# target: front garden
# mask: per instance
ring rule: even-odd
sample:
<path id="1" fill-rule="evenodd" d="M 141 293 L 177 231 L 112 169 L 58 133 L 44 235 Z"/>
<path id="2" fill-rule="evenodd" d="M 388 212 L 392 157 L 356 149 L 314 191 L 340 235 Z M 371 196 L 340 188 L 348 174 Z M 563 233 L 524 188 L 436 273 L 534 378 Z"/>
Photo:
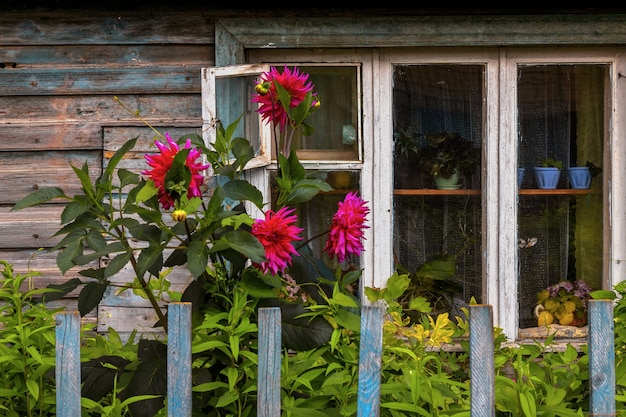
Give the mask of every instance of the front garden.
<path id="1" fill-rule="evenodd" d="M 0 294 L 0 366 L 2 415 L 11 416 L 55 416 L 55 311 L 45 305 L 79 288 L 78 309 L 83 316 L 97 307 L 115 274 L 130 264 L 136 279 L 119 291 L 136 291 L 149 300 L 159 317 L 159 324 L 167 335 L 167 300 L 188 301 L 193 305 L 192 336 L 193 416 L 246 417 L 256 415 L 258 361 L 257 308 L 271 306 L 281 307 L 283 344 L 281 390 L 282 415 L 303 417 L 356 416 L 361 307 L 358 262 L 369 208 L 356 192 L 346 191 L 326 232 L 310 236 L 298 222 L 298 206 L 333 188 L 324 179 L 306 172 L 291 147 L 294 134 L 310 134 L 306 120 L 321 104 L 305 74 L 285 68 L 282 73 L 274 68 L 259 80 L 254 98 L 265 121 L 274 125 L 278 153 L 273 200 L 265 203 L 259 190 L 243 178 L 243 169 L 255 155 L 248 141 L 236 134 L 239 120 L 225 127 L 217 120 L 217 139 L 209 148 L 197 134 L 175 140 L 165 133 L 156 142 L 159 153 L 146 155 L 148 169 L 139 174 L 117 167 L 138 140 L 132 138 L 112 156 L 102 175 L 92 182 L 87 165 L 73 168 L 82 186 L 82 195 L 68 196 L 59 188 L 41 188 L 16 204 L 15 211 L 57 199 L 67 202 L 60 223 L 57 263 L 62 272 L 81 267 L 80 276 L 45 289 L 33 289 L 29 282 L 36 273 L 16 274 L 8 262 L 2 261 L 2 288 Z M 431 313 L 431 305 L 425 297 L 407 294 L 411 285 L 409 274 L 395 273 L 383 289 L 365 288 L 368 301 L 386 305 L 388 316 L 383 327 L 381 416 L 470 416 L 470 388 L 467 308 L 458 317 Z M 113 329 L 101 336 L 86 325 L 81 339 L 82 410 L 84 416 L 120 416 L 149 417 L 166 415 L 166 340 L 150 340 L 134 335 L 125 342 Z M 586 347 L 557 349 L 553 336 L 522 346 L 510 345 L 500 330 L 495 328 L 495 406 L 500 416 L 583 416 L 589 414 L 589 373 Z M 626 281 L 611 291 L 593 293 L 598 297 L 618 297 L 615 306 L 615 340 L 617 363 L 617 404 L 620 415 L 626 413 L 622 355 L 626 347 L 626 316 Z M 172 267 L 187 267 L 194 280 L 180 294 L 167 289 L 167 273 Z M 220 179 L 208 193 L 201 171 L 207 169 Z M 308 243 L 317 238 L 325 239 L 321 253 L 314 253 Z M 99 268 L 87 267 L 103 257 L 110 260 Z M 249 207 L 264 213 L 259 219 L 252 218 Z"/>

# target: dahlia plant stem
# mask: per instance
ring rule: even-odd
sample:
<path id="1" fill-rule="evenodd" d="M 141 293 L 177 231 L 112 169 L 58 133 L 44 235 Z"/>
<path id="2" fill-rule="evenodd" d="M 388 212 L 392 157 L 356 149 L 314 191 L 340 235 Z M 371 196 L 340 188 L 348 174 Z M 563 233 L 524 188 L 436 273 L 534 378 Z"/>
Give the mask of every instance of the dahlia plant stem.
<path id="1" fill-rule="evenodd" d="M 296 247 L 296 250 L 298 250 L 305 246 L 310 242 L 327 234 L 330 233 L 330 229 L 327 230 L 316 235 L 306 240 Z"/>
<path id="2" fill-rule="evenodd" d="M 142 289 L 156 313 L 159 320 L 163 326 L 165 332 L 167 333 L 167 321 L 164 315 L 161 310 L 159 305 L 154 295 L 150 290 L 147 283 L 143 277 L 144 276 L 140 276 L 137 261 L 133 253 L 132 252 L 132 248 L 129 244 L 123 229 L 117 226 L 116 225 L 115 229 L 118 234 L 119 238 L 131 251 L 130 261 L 136 276 L 140 284 Z"/>
<path id="3" fill-rule="evenodd" d="M 167 323 L 165 316 L 161 310 L 159 305 L 156 299 L 150 290 L 147 283 L 143 277 L 138 274 L 138 267 L 137 262 L 133 254 L 130 259 L 130 260 L 139 282 L 151 305 L 155 311 L 159 320 L 162 325 L 166 334 L 168 332 Z"/>

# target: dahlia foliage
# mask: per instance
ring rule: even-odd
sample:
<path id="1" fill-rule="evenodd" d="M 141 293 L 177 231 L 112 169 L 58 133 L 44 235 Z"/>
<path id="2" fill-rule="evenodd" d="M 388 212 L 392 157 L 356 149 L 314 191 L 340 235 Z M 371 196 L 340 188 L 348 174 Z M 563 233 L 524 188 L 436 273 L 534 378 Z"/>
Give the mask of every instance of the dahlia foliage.
<path id="1" fill-rule="evenodd" d="M 175 140 L 166 132 L 153 142 L 159 152 L 145 155 L 147 167 L 140 175 L 118 166 L 140 139 L 130 139 L 110 159 L 101 177 L 92 183 L 87 163 L 81 168 L 73 167 L 81 183 L 84 194 L 69 198 L 57 187 L 41 188 L 20 201 L 13 209 L 21 209 L 59 198 L 69 202 L 62 216 L 63 228 L 56 234 L 61 237 L 57 262 L 62 272 L 91 265 L 98 259 L 107 259 L 100 267 L 79 270 L 89 281 L 74 278 L 58 287 L 58 298 L 83 285 L 78 303 L 81 314 L 85 315 L 97 307 L 112 282 L 110 278 L 125 268 L 132 268 L 136 279 L 129 287 L 148 298 L 166 332 L 167 322 L 160 306 L 162 294 L 169 293 L 168 275 L 173 267 L 187 268 L 194 279 L 177 299 L 203 304 L 199 308 L 228 308 L 235 289 L 244 290 L 254 299 L 273 298 L 287 302 L 302 303 L 311 298 L 298 292 L 298 285 L 308 284 L 311 291 L 327 291 L 330 281 L 341 282 L 342 290 L 359 278 L 361 272 L 343 263 L 335 273 L 312 253 L 307 236 L 299 225 L 297 210 L 319 193 L 333 190 L 328 183 L 306 171 L 291 148 L 291 140 L 296 131 L 309 136 L 313 129 L 305 122 L 321 104 L 309 76 L 298 69 L 285 67 L 282 71 L 272 68 L 260 77 L 251 101 L 258 104 L 258 111 L 264 121 L 272 124 L 282 142 L 278 156 L 278 171 L 274 179 L 278 194 L 269 207 L 260 190 L 243 178 L 243 170 L 255 153 L 248 139 L 234 136 L 239 119 L 225 128 L 218 121 L 215 142 L 208 148 L 200 135 L 190 134 Z M 342 263 L 351 255 L 359 255 L 363 250 L 362 240 L 368 209 L 365 202 L 355 193 L 349 193 L 339 205 L 329 230 L 315 237 L 327 236 L 328 240 L 322 252 Z M 254 219 L 244 208 L 251 204 L 265 215 Z M 317 303 L 330 299 L 336 291 L 317 294 Z M 218 180 L 206 185 L 205 171 L 210 169 Z M 164 218 L 164 211 L 170 211 L 171 220 Z M 137 115 L 115 98 L 128 112 Z M 303 326 L 314 325 L 308 318 Z"/>

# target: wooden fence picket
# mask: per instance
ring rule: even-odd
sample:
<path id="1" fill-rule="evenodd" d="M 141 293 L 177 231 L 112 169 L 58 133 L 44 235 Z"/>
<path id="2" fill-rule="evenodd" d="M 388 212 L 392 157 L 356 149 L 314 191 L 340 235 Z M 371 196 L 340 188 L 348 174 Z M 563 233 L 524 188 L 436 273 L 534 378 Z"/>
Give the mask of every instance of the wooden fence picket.
<path id="1" fill-rule="evenodd" d="M 614 416 L 616 411 L 615 399 L 616 391 L 613 309 L 613 302 L 609 300 L 590 300 L 589 305 L 589 362 L 590 384 L 590 416 Z M 491 305 L 470 306 L 469 328 L 471 393 L 471 417 L 495 417 L 495 387 L 493 313 Z M 190 417 L 192 413 L 191 392 L 192 385 L 191 372 L 191 303 L 170 303 L 168 310 L 168 378 L 167 391 L 168 417 Z M 56 396 L 58 417 L 81 417 L 80 318 L 78 312 L 68 311 L 56 314 Z M 281 335 L 281 315 L 279 307 L 259 308 L 258 393 L 257 413 L 259 417 L 281 417 L 280 383 L 282 358 Z M 380 413 L 382 343 L 383 307 L 365 306 L 361 313 L 361 340 L 359 364 L 357 417 L 378 417 Z"/>
<path id="2" fill-rule="evenodd" d="M 192 403 L 191 399 L 192 385 L 191 362 L 192 331 L 191 320 L 192 306 L 190 302 L 170 303 L 168 310 L 168 333 L 167 356 L 167 369 L 168 417 L 192 417 Z"/>
<path id="3" fill-rule="evenodd" d="M 495 417 L 495 382 L 494 349 L 493 316 L 492 306 L 488 305 L 472 305 L 469 309 L 469 331 L 470 353 L 470 373 L 471 417 Z"/>
<path id="4" fill-rule="evenodd" d="M 56 350 L 55 355 L 56 365 L 55 369 L 56 385 L 56 405 L 58 417 L 81 417 L 81 376 L 80 353 L 80 317 L 78 311 L 64 311 L 59 313 L 55 316 L 56 324 L 55 334 L 56 340 Z"/>
<path id="5" fill-rule="evenodd" d="M 281 337 L 281 312 L 279 307 L 270 307 L 266 308 L 259 308 L 258 337 L 258 343 L 257 412 L 258 417 L 280 417 L 281 413 L 281 399 L 280 395 L 281 387 L 281 360 L 282 356 Z"/>
<path id="6" fill-rule="evenodd" d="M 616 409 L 615 398 L 616 393 L 615 388 L 616 383 L 613 308 L 613 302 L 609 300 L 588 300 L 588 332 L 590 388 L 590 416 L 615 416 Z"/>

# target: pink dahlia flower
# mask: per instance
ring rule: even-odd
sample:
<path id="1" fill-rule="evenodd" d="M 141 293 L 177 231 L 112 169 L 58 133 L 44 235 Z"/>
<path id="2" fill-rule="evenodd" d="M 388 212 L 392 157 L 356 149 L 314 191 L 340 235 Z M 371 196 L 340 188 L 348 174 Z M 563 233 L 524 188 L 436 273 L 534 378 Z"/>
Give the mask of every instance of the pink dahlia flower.
<path id="1" fill-rule="evenodd" d="M 349 254 L 359 255 L 364 249 L 362 242 L 364 229 L 369 228 L 365 224 L 366 216 L 369 212 L 365 201 L 360 198 L 356 193 L 352 192 L 347 194 L 344 200 L 338 203 L 338 209 L 333 218 L 328 239 L 324 249 L 330 256 L 337 256 L 339 262 L 343 262 Z"/>
<path id="2" fill-rule="evenodd" d="M 309 75 L 301 72 L 296 66 L 292 71 L 286 65 L 281 75 L 275 67 L 271 67 L 269 72 L 266 72 L 261 75 L 261 79 L 256 89 L 257 93 L 252 97 L 252 101 L 260 104 L 258 111 L 266 122 L 273 122 L 275 126 L 279 127 L 280 132 L 284 132 L 288 120 L 288 116 L 284 108 L 279 101 L 278 92 L 277 94 L 275 83 L 279 84 L 289 93 L 290 99 L 289 107 L 293 108 L 297 107 L 314 87 L 312 83 L 308 81 Z M 314 101 L 311 106 L 316 106 L 318 102 Z"/>
<path id="3" fill-rule="evenodd" d="M 252 227 L 252 234 L 260 241 L 264 248 L 267 261 L 257 265 L 265 273 L 270 273 L 275 274 L 282 271 L 291 264 L 292 256 L 298 253 L 291 242 L 303 239 L 297 235 L 304 229 L 296 226 L 297 220 L 297 216 L 291 214 L 296 210 L 288 207 L 284 207 L 275 212 L 271 211 L 267 211 L 265 215 L 265 219 L 257 219 Z"/>
<path id="4" fill-rule="evenodd" d="M 147 175 L 154 183 L 158 191 L 158 197 L 161 204 L 164 209 L 168 209 L 174 206 L 174 200 L 168 191 L 165 187 L 165 179 L 168 171 L 172 166 L 174 158 L 180 149 L 177 143 L 171 139 L 169 133 L 165 133 L 167 145 L 155 140 L 155 144 L 161 153 L 150 155 L 146 154 L 144 157 L 149 165 L 153 169 L 142 172 L 143 175 Z M 188 154 L 185 165 L 189 170 L 191 174 L 191 179 L 187 190 L 189 198 L 194 197 L 201 197 L 201 192 L 200 187 L 204 181 L 204 177 L 200 172 L 211 165 L 202 165 L 196 161 L 201 155 L 200 149 L 194 148 Z M 186 149 L 191 148 L 191 141 L 187 140 L 184 147 Z"/>

